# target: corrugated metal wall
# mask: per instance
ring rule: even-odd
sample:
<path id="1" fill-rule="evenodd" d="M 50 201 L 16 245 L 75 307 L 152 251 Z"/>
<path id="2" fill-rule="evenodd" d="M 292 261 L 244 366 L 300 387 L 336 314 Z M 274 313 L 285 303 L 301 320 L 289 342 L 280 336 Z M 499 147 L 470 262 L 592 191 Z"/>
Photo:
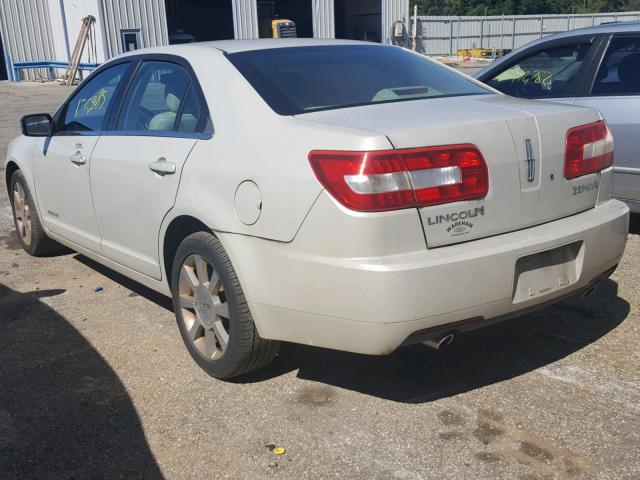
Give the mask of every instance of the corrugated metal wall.
<path id="1" fill-rule="evenodd" d="M 232 0 L 235 38 L 238 39 L 247 39 L 258 38 L 258 22 L 256 0 Z"/>
<path id="2" fill-rule="evenodd" d="M 640 20 L 640 12 L 622 12 L 615 13 L 580 15 L 550 15 L 536 16 L 532 15 L 514 16 L 461 17 L 425 16 L 418 16 L 418 49 L 427 55 L 453 55 L 460 49 L 476 48 L 514 49 L 539 38 L 548 35 L 569 30 L 597 25 L 604 22 Z"/>
<path id="3" fill-rule="evenodd" d="M 407 30 L 410 31 L 409 18 L 409 0 L 382 0 L 382 43 L 388 44 L 392 43 L 391 35 L 393 26 L 396 21 L 403 21 Z"/>
<path id="4" fill-rule="evenodd" d="M 150 47 L 168 44 L 168 33 L 165 4 L 164 0 L 102 0 L 102 18 L 104 25 L 104 31 L 106 43 L 107 57 L 110 58 L 123 52 L 120 34 L 120 29 L 141 29 L 142 47 Z"/>
<path id="5" fill-rule="evenodd" d="M 335 27 L 334 0 L 312 0 L 313 30 L 315 38 L 335 38 Z"/>
<path id="6" fill-rule="evenodd" d="M 0 29 L 6 56 L 12 61 L 26 61 L 49 60 L 56 58 L 49 12 L 46 0 L 0 0 Z M 20 72 L 20 78 L 27 79 L 48 78 L 48 73 L 46 69 L 28 69 Z M 7 71 L 10 79 L 13 72 Z"/>

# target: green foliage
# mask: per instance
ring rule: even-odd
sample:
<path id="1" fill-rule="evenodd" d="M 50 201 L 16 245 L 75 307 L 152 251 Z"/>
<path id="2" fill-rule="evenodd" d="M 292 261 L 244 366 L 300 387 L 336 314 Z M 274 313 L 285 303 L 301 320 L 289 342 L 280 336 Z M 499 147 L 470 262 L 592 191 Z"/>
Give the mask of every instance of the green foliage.
<path id="1" fill-rule="evenodd" d="M 640 0 L 411 0 L 411 9 L 416 4 L 420 15 L 503 15 L 548 14 L 594 13 L 640 10 Z"/>

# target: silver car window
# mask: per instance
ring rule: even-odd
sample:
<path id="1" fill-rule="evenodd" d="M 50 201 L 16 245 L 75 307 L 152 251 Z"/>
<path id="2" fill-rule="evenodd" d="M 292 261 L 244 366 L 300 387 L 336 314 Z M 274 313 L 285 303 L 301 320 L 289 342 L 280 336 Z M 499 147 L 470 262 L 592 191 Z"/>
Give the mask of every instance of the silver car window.
<path id="1" fill-rule="evenodd" d="M 592 92 L 593 95 L 640 95 L 640 36 L 624 36 L 615 38 L 611 41 L 596 78 Z"/>
<path id="2" fill-rule="evenodd" d="M 577 44 L 575 45 L 558 46 L 539 51 L 519 60 L 490 79 L 485 83 L 509 95 L 524 98 L 545 98 L 574 96 L 576 92 L 578 74 L 591 44 Z"/>

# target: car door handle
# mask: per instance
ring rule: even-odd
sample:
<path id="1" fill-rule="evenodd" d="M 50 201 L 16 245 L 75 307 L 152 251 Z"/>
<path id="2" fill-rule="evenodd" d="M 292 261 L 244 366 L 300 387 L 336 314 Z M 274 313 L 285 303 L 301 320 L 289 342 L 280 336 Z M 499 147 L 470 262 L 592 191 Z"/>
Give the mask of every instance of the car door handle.
<path id="1" fill-rule="evenodd" d="M 76 154 L 70 156 L 70 161 L 76 165 L 82 165 L 86 164 L 86 156 L 79 151 L 77 151 Z"/>
<path id="2" fill-rule="evenodd" d="M 148 165 L 149 169 L 160 175 L 174 174 L 176 171 L 176 166 L 173 162 L 169 162 L 163 157 L 154 162 L 153 162 Z"/>

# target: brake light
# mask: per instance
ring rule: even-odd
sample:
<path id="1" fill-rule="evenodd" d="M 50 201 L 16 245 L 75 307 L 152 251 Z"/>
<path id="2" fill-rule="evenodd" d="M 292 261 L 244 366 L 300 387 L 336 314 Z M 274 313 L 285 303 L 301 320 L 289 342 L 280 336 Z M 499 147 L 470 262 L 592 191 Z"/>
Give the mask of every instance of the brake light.
<path id="1" fill-rule="evenodd" d="M 375 151 L 312 151 L 309 155 L 309 160 L 316 176 L 325 189 L 343 205 L 353 210 L 371 212 L 426 206 L 485 197 L 488 191 L 488 172 L 485 160 L 476 146 L 468 144 L 410 149 Z"/>
<path id="2" fill-rule="evenodd" d="M 570 129 L 567 133 L 566 137 L 565 166 L 564 170 L 565 178 L 570 179 L 599 171 L 612 165 L 613 161 L 614 147 L 612 135 L 605 121 L 601 120 L 594 123 L 580 126 Z"/>

